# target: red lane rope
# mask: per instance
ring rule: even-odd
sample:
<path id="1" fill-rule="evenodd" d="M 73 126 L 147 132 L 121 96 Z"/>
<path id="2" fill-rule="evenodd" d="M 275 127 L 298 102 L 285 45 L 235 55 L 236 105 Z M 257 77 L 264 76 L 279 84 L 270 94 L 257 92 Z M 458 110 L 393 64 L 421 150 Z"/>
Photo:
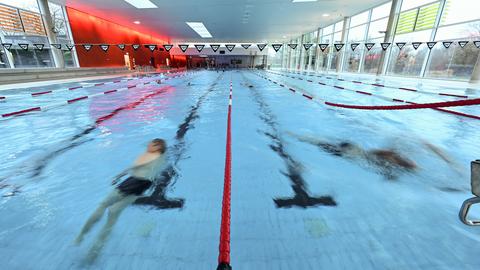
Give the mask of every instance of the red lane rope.
<path id="1" fill-rule="evenodd" d="M 435 110 L 455 115 L 480 120 L 480 116 L 473 115 L 464 113 L 440 108 L 441 107 L 450 107 L 467 106 L 480 105 L 480 98 L 475 99 L 471 99 L 452 101 L 432 103 L 428 103 L 420 104 L 403 100 L 392 98 L 387 98 L 397 102 L 407 103 L 411 105 L 387 105 L 374 106 L 354 105 L 342 104 L 334 103 L 326 101 L 324 102 L 326 105 L 350 109 L 378 110 L 395 110 L 418 109 L 426 109 L 426 108 Z M 353 90 L 347 89 L 360 94 L 368 95 L 385 99 L 385 97 L 366 92 Z M 308 98 L 312 100 L 319 100 L 318 98 L 314 98 L 308 95 L 307 96 L 300 91 L 292 88 L 288 88 L 290 91 L 302 93 L 303 96 Z M 332 86 L 339 89 L 346 90 L 344 87 L 336 86 Z M 267 79 L 266 77 L 260 76 L 265 79 Z M 268 80 L 273 82 L 272 80 L 268 79 Z"/>
<path id="2" fill-rule="evenodd" d="M 230 82 L 230 90 L 228 110 L 227 123 L 226 155 L 225 160 L 224 183 L 221 220 L 220 237 L 219 249 L 218 264 L 217 270 L 227 270 L 232 269 L 230 265 L 230 235 L 231 213 L 231 143 L 231 121 L 232 99 L 232 82 Z"/>
<path id="3" fill-rule="evenodd" d="M 39 107 L 33 107 L 35 108 L 30 108 L 14 112 L 10 113 L 2 114 L 2 117 L 8 117 L 17 115 L 30 112 L 37 111 L 41 111 L 41 108 Z"/>

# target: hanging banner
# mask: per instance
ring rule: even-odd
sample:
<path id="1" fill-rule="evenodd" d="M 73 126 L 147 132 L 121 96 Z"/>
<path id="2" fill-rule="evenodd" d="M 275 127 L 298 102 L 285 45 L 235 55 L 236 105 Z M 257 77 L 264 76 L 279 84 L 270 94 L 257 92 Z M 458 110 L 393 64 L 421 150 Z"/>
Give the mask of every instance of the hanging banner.
<path id="1" fill-rule="evenodd" d="M 84 44 L 82 45 L 87 52 L 91 50 L 92 46 L 91 44 Z"/>
<path id="2" fill-rule="evenodd" d="M 428 48 L 431 50 L 437 43 L 438 42 L 428 42 L 426 43 Z"/>
<path id="3" fill-rule="evenodd" d="M 182 44 L 178 45 L 182 52 L 185 53 L 189 46 L 188 44 Z"/>
<path id="4" fill-rule="evenodd" d="M 132 44 L 132 48 L 136 51 L 140 48 L 140 45 L 138 44 Z"/>
<path id="5" fill-rule="evenodd" d="M 18 46 L 24 50 L 27 51 L 29 47 L 29 44 L 20 44 L 19 42 Z"/>
<path id="6" fill-rule="evenodd" d="M 298 45 L 299 44 L 288 44 L 288 46 L 292 49 L 296 49 Z"/>
<path id="7" fill-rule="evenodd" d="M 60 50 L 62 45 L 60 44 L 50 44 L 51 46 L 55 48 Z"/>
<path id="8" fill-rule="evenodd" d="M 374 47 L 375 43 L 365 43 L 365 46 L 369 52 L 373 47 Z"/>
<path id="9" fill-rule="evenodd" d="M 452 46 L 450 45 L 454 42 L 449 41 L 447 42 L 443 42 L 443 46 L 447 49 L 448 49 Z"/>
<path id="10" fill-rule="evenodd" d="M 381 43 L 381 46 L 384 51 L 386 51 L 391 44 L 392 43 Z"/>
<path id="11" fill-rule="evenodd" d="M 339 44 L 334 44 L 335 47 L 338 53 L 343 47 L 345 45 L 342 43 L 337 43 Z"/>
<path id="12" fill-rule="evenodd" d="M 197 44 L 195 45 L 194 45 L 198 52 L 200 52 L 204 49 L 205 45 Z"/>
<path id="13" fill-rule="evenodd" d="M 72 51 L 72 50 L 75 46 L 76 45 L 67 44 L 65 45 L 68 50 L 71 51 Z"/>
<path id="14" fill-rule="evenodd" d="M 45 44 L 33 44 L 33 45 L 37 50 L 42 51 L 43 51 Z"/>
<path id="15" fill-rule="evenodd" d="M 281 48 L 283 44 L 272 44 L 272 46 L 276 53 L 277 52 L 281 49 Z"/>
<path id="16" fill-rule="evenodd" d="M 248 49 L 251 45 L 252 44 L 241 44 L 241 45 L 244 49 Z"/>
<path id="17" fill-rule="evenodd" d="M 217 52 L 217 51 L 220 47 L 220 45 L 214 45 L 210 44 L 211 49 L 215 52 Z"/>
<path id="18" fill-rule="evenodd" d="M 403 47 L 407 44 L 404 42 L 397 42 L 396 44 L 400 51 L 401 49 L 402 51 Z"/>
<path id="19" fill-rule="evenodd" d="M 236 45 L 234 44 L 226 44 L 225 46 L 228 50 L 228 51 L 232 52 Z"/>
<path id="20" fill-rule="evenodd" d="M 351 46 L 352 51 L 356 51 L 354 50 L 361 44 L 359 43 L 352 43 Z"/>
<path id="21" fill-rule="evenodd" d="M 303 44 L 304 49 L 307 51 L 315 44 Z"/>
<path id="22" fill-rule="evenodd" d="M 474 45 L 478 48 L 480 49 L 480 41 L 474 41 Z"/>
<path id="23" fill-rule="evenodd" d="M 157 48 L 157 45 L 151 44 L 145 46 L 153 53 Z"/>
<path id="24" fill-rule="evenodd" d="M 422 43 L 423 42 L 412 42 L 412 45 L 415 50 L 417 50 L 420 46 Z"/>
<path id="25" fill-rule="evenodd" d="M 123 51 L 125 49 L 126 45 L 124 44 L 118 44 L 117 47 L 121 50 Z"/>
<path id="26" fill-rule="evenodd" d="M 2 43 L 2 46 L 5 48 L 3 49 L 10 50 L 12 46 L 12 43 Z"/>
<path id="27" fill-rule="evenodd" d="M 329 44 L 319 44 L 319 46 L 322 52 L 323 52 L 328 48 Z"/>
<path id="28" fill-rule="evenodd" d="M 164 47 L 164 49 L 168 52 L 175 46 L 171 44 L 166 44 L 162 46 Z"/>
<path id="29" fill-rule="evenodd" d="M 261 51 L 263 51 L 267 45 L 268 44 L 257 44 L 258 49 Z"/>
<path id="30" fill-rule="evenodd" d="M 470 42 L 468 41 L 458 41 L 459 46 L 462 48 L 463 48 Z"/>
<path id="31" fill-rule="evenodd" d="M 106 44 L 103 44 L 99 45 L 101 49 L 105 52 L 107 52 L 110 46 L 111 45 Z"/>

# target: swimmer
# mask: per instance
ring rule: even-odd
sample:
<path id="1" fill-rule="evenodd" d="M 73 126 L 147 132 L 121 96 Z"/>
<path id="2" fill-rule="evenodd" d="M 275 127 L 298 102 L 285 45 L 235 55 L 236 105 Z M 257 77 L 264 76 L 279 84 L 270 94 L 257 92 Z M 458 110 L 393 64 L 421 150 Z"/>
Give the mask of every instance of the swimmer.
<path id="1" fill-rule="evenodd" d="M 165 163 L 165 159 L 164 155 L 166 150 L 166 144 L 164 140 L 160 139 L 154 139 L 148 144 L 147 151 L 139 156 L 132 167 L 125 170 L 116 176 L 112 182 L 113 186 L 124 176 L 129 175 L 129 177 L 118 185 L 115 188 L 100 204 L 87 221 L 79 234 L 75 240 L 75 244 L 79 245 L 83 240 L 85 234 L 89 232 L 93 225 L 99 221 L 107 209 L 109 210 L 108 219 L 98 236 L 96 243 L 92 247 L 88 257 L 89 261 L 93 261 L 98 255 L 112 229 L 121 213 L 127 206 L 131 204 L 152 186 L 154 180 L 161 172 Z"/>
<path id="2" fill-rule="evenodd" d="M 324 151 L 333 155 L 355 160 L 364 160 L 378 169 L 379 169 L 380 173 L 389 179 L 396 179 L 397 177 L 395 171 L 401 170 L 410 171 L 414 171 L 418 168 L 415 162 L 410 160 L 391 149 L 383 149 L 365 150 L 360 148 L 359 146 L 349 142 L 343 142 L 336 144 L 334 144 L 310 137 L 300 136 L 292 133 L 288 133 L 292 136 L 296 138 L 300 141 L 314 145 L 320 148 Z"/>

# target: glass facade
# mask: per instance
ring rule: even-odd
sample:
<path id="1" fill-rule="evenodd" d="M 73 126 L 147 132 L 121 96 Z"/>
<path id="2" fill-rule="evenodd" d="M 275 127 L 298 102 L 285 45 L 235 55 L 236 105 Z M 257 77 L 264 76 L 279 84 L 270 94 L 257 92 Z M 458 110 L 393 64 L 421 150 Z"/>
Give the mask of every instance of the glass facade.
<path id="1" fill-rule="evenodd" d="M 37 0 L 25 0 L 21 1 L 13 0 L 0 0 L 0 37 L 1 43 L 12 43 L 13 45 L 10 50 L 0 48 L 0 68 L 30 68 L 55 67 L 54 59 L 52 50 L 58 50 L 51 47 L 48 40 L 43 17 Z M 53 3 L 49 3 L 49 7 L 54 27 L 53 31 L 57 37 L 58 43 L 65 44 L 69 44 L 73 43 L 68 30 L 68 21 L 64 7 Z M 72 52 L 63 47 L 62 53 L 66 67 L 77 67 L 75 58 Z M 23 49 L 17 44 L 27 44 L 29 48 Z M 33 44 L 44 44 L 43 48 L 39 49 Z"/>
<path id="2" fill-rule="evenodd" d="M 328 48 L 323 52 L 318 48 L 303 55 L 303 65 L 283 65 L 282 68 L 313 71 L 330 71 L 379 74 L 384 74 L 398 76 L 421 77 L 443 79 L 469 80 L 480 53 L 480 49 L 475 46 L 473 41 L 480 40 L 480 14 L 476 8 L 472 8 L 472 0 L 402 0 L 400 6 L 396 9 L 395 18 L 389 18 L 392 7 L 391 1 L 385 3 L 354 15 L 344 20 L 320 28 L 316 33 L 319 37 L 318 42 L 314 42 L 313 32 L 304 34 L 298 38 L 304 42 L 329 44 Z M 392 44 L 384 53 L 380 43 L 385 42 L 385 37 L 390 19 L 397 24 L 392 24 L 391 34 L 389 40 Z M 346 43 L 342 53 L 337 53 L 334 47 L 334 43 Z M 435 46 L 431 51 L 425 44 L 429 41 L 437 41 Z M 347 21 L 345 40 L 342 40 L 343 21 Z M 400 50 L 394 43 L 407 41 L 407 45 Z M 452 46 L 448 49 L 443 46 L 442 41 L 453 41 Z M 288 57 L 299 57 L 299 50 L 292 50 Z M 464 48 L 459 47 L 457 41 L 470 41 Z M 412 47 L 411 42 L 423 42 L 417 50 Z M 364 43 L 376 43 L 370 51 L 366 49 Z M 299 39 L 295 39 L 290 42 L 300 44 Z M 286 59 L 285 62 L 292 63 L 293 59 Z M 353 51 L 352 44 L 359 44 Z M 382 66 L 382 54 L 386 60 Z M 336 65 L 340 60 L 344 65 Z"/>

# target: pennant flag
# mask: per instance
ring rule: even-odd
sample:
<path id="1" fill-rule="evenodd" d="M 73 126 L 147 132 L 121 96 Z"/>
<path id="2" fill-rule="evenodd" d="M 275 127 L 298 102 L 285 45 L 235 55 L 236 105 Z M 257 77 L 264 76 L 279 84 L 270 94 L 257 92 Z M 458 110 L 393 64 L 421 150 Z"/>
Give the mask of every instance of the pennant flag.
<path id="1" fill-rule="evenodd" d="M 117 47 L 121 50 L 123 51 L 125 49 L 126 45 L 124 44 L 118 44 Z"/>
<path id="2" fill-rule="evenodd" d="M 397 42 L 396 44 L 399 49 L 402 50 L 403 48 L 406 44 L 405 42 Z"/>
<path id="3" fill-rule="evenodd" d="M 29 44 L 20 44 L 19 42 L 18 46 L 24 50 L 27 51 L 29 47 Z"/>
<path id="4" fill-rule="evenodd" d="M 182 44 L 178 45 L 179 47 L 182 51 L 183 52 L 185 53 L 189 46 L 188 44 Z"/>
<path id="5" fill-rule="evenodd" d="M 381 43 L 381 46 L 384 51 L 386 51 L 391 44 L 392 43 Z"/>
<path id="6" fill-rule="evenodd" d="M 252 44 L 241 44 L 241 45 L 244 49 L 248 49 L 251 45 Z"/>
<path id="7" fill-rule="evenodd" d="M 83 44 L 84 49 L 85 49 L 87 52 L 91 50 L 92 46 L 91 44 Z"/>
<path id="8" fill-rule="evenodd" d="M 480 49 L 480 41 L 474 41 L 474 45 L 478 48 Z"/>
<path id="9" fill-rule="evenodd" d="M 146 45 L 151 52 L 153 52 L 157 49 L 157 45 L 151 44 L 150 45 Z"/>
<path id="10" fill-rule="evenodd" d="M 107 52 L 110 46 L 111 45 L 106 44 L 103 44 L 99 45 L 101 49 L 105 52 Z"/>
<path id="11" fill-rule="evenodd" d="M 298 45 L 299 44 L 288 44 L 288 46 L 292 49 L 296 49 Z"/>
<path id="12" fill-rule="evenodd" d="M 214 45 L 210 44 L 211 49 L 215 52 L 217 52 L 217 51 L 220 47 L 220 45 Z"/>
<path id="13" fill-rule="evenodd" d="M 459 44 L 461 48 L 463 48 L 470 42 L 468 41 L 458 41 L 458 45 Z"/>
<path id="14" fill-rule="evenodd" d="M 2 45 L 6 50 L 10 50 L 12 46 L 12 43 L 2 43 Z"/>
<path id="15" fill-rule="evenodd" d="M 450 47 L 453 42 L 449 41 L 445 42 L 443 42 L 443 45 L 446 49 L 450 48 Z"/>
<path id="16" fill-rule="evenodd" d="M 336 48 L 337 52 L 341 50 L 343 48 L 344 44 L 342 43 L 336 43 L 338 44 L 334 44 L 335 48 Z"/>
<path id="17" fill-rule="evenodd" d="M 194 45 L 198 52 L 200 52 L 204 49 L 205 45 L 196 44 L 198 45 Z"/>
<path id="18" fill-rule="evenodd" d="M 351 46 L 352 51 L 356 51 L 354 50 L 361 44 L 357 43 L 352 43 Z"/>
<path id="19" fill-rule="evenodd" d="M 314 44 L 303 44 L 304 48 L 304 49 L 308 51 L 313 45 Z"/>
<path id="20" fill-rule="evenodd" d="M 423 42 L 412 42 L 412 45 L 415 50 L 417 50 L 420 46 L 422 43 Z"/>
<path id="21" fill-rule="evenodd" d="M 261 51 L 265 50 L 264 49 L 267 45 L 268 44 L 257 44 L 258 49 Z"/>
<path id="22" fill-rule="evenodd" d="M 276 52 L 277 52 L 281 49 L 282 45 L 283 44 L 272 44 L 272 46 L 275 51 Z"/>
<path id="23" fill-rule="evenodd" d="M 168 52 L 175 46 L 171 44 L 166 44 L 162 46 L 164 47 L 164 49 Z"/>
<path id="24" fill-rule="evenodd" d="M 140 45 L 138 44 L 132 44 L 133 49 L 136 51 L 140 48 Z"/>
<path id="25" fill-rule="evenodd" d="M 49 44 L 52 46 L 57 49 L 61 49 L 61 46 L 63 45 L 59 44 Z"/>
<path id="26" fill-rule="evenodd" d="M 435 46 L 437 42 L 427 42 L 427 46 L 430 50 Z"/>
<path id="27" fill-rule="evenodd" d="M 33 44 L 34 47 L 38 50 L 42 51 L 44 48 L 45 44 Z"/>
<path id="28" fill-rule="evenodd" d="M 67 44 L 65 45 L 68 50 L 71 51 L 75 46 L 76 45 Z"/>
<path id="29" fill-rule="evenodd" d="M 225 45 L 227 49 L 231 52 L 232 52 L 236 45 L 234 44 L 227 44 Z"/>
<path id="30" fill-rule="evenodd" d="M 319 44 L 319 46 L 322 52 L 323 52 L 328 48 L 329 44 Z"/>
<path id="31" fill-rule="evenodd" d="M 374 47 L 375 43 L 365 43 L 365 46 L 369 52 L 373 47 Z"/>

